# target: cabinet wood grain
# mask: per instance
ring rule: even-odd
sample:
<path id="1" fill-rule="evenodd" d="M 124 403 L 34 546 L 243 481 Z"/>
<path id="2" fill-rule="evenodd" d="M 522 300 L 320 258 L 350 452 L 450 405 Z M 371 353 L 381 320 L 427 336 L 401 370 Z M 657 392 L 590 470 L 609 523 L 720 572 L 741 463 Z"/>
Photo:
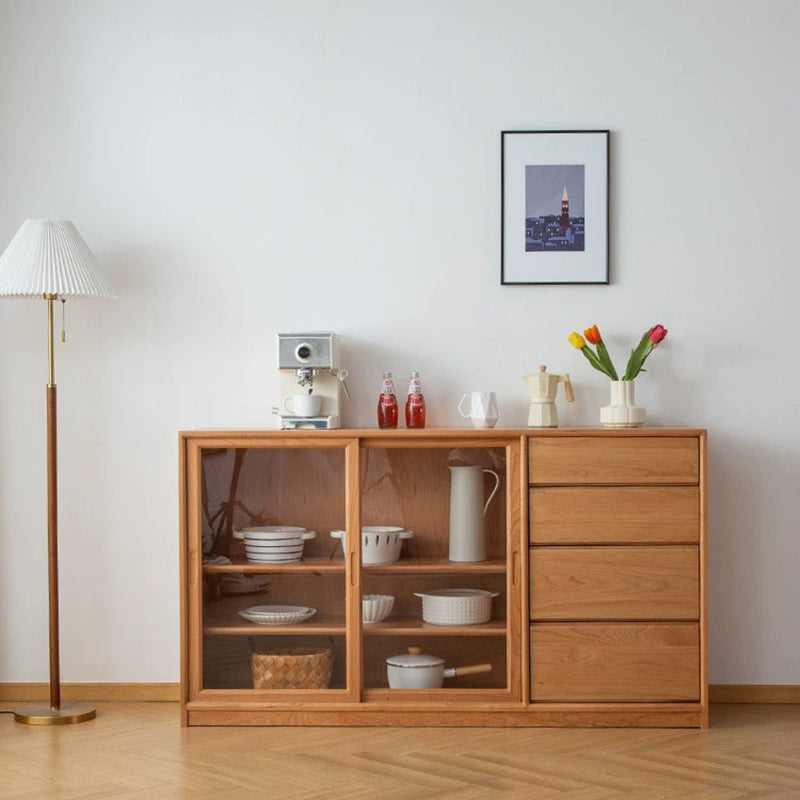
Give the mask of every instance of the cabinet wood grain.
<path id="1" fill-rule="evenodd" d="M 529 474 L 531 484 L 577 485 L 582 484 L 616 485 L 623 484 L 697 484 L 699 476 L 698 440 L 693 437 L 680 438 L 652 436 L 636 438 L 630 437 L 609 438 L 575 437 L 531 439 L 529 450 Z"/>
<path id="2" fill-rule="evenodd" d="M 699 538 L 700 502 L 698 486 L 606 486 L 602 487 L 570 486 L 566 487 L 536 487 L 529 491 L 529 537 L 532 544 L 698 543 Z"/>
<path id="3" fill-rule="evenodd" d="M 697 623 L 660 623 L 644 624 L 622 623 L 576 623 L 572 624 L 536 623 L 531 626 L 531 701 L 659 701 L 697 701 L 700 696 L 699 630 Z"/>
<path id="4" fill-rule="evenodd" d="M 460 429 L 447 430 L 215 431 L 182 432 L 180 439 L 182 714 L 183 724 L 459 725 L 707 726 L 706 651 L 706 436 L 700 429 Z M 484 465 L 501 474 L 500 491 L 486 513 L 487 561 L 471 563 L 449 562 L 450 468 L 461 463 Z M 202 564 L 215 522 L 226 508 L 234 513 L 233 528 L 254 524 L 296 524 L 317 531 L 298 563 L 267 564 L 247 562 L 240 540 L 218 539 L 213 554 L 229 556 L 231 564 Z M 328 690 L 253 690 L 249 651 L 299 646 L 331 647 L 334 665 Z M 492 663 L 492 672 L 446 680 L 442 689 L 410 691 L 388 689 L 385 659 L 415 645 L 442 658 L 448 666 Z M 497 591 L 490 622 L 476 626 L 432 627 L 422 622 L 417 591 L 461 587 Z M 361 565 L 361 525 L 401 525 L 414 531 L 397 562 L 385 565 Z M 241 607 L 262 603 L 313 605 L 318 614 L 298 626 L 254 626 L 239 617 Z M 224 578 L 236 573 L 269 575 L 267 595 L 225 595 Z M 391 616 L 376 625 L 361 624 L 361 596 L 371 593 L 396 597 Z M 348 531 L 346 549 L 329 535 L 334 528 Z"/>
<path id="5" fill-rule="evenodd" d="M 699 616 L 699 571 L 698 548 L 692 545 L 678 546 L 616 546 L 536 547 L 531 550 L 530 579 L 530 608 L 532 620 L 697 620 Z"/>

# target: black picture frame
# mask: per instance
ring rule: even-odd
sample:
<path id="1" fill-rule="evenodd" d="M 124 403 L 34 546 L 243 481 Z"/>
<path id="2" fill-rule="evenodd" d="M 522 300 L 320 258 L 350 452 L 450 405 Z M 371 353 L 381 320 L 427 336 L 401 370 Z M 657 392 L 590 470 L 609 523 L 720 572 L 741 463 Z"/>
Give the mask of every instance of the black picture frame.
<path id="1" fill-rule="evenodd" d="M 609 148 L 610 130 L 501 130 L 501 285 L 609 285 Z M 561 183 L 564 187 L 559 201 L 558 194 Z"/>

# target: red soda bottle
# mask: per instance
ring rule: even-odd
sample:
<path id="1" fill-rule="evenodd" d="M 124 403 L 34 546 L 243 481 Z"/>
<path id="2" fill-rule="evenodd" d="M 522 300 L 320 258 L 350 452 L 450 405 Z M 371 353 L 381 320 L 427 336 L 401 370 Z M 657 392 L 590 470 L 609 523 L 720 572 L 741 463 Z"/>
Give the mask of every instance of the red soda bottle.
<path id="1" fill-rule="evenodd" d="M 398 423 L 399 411 L 397 399 L 395 393 L 391 372 L 383 372 L 383 385 L 377 407 L 378 425 L 380 429 L 389 428 L 398 428 Z"/>
<path id="2" fill-rule="evenodd" d="M 421 391 L 421 387 L 418 372 L 412 372 L 410 385 L 405 407 L 406 428 L 424 428 L 426 415 L 425 405 L 425 401 Z"/>

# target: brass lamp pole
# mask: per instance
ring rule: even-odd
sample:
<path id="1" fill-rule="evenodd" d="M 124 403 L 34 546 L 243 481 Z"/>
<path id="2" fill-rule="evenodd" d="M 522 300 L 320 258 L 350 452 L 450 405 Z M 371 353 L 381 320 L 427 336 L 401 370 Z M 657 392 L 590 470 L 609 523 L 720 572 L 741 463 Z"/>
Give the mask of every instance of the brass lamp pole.
<path id="1" fill-rule="evenodd" d="M 15 711 L 15 720 L 24 724 L 47 725 L 78 723 L 95 718 L 96 710 L 92 704 L 80 702 L 61 703 L 59 642 L 57 461 L 57 394 L 55 381 L 53 307 L 54 301 L 74 297 L 110 297 L 114 294 L 96 266 L 96 259 L 71 222 L 64 220 L 26 220 L 0 259 L 0 296 L 17 297 L 43 297 L 47 303 L 48 325 L 48 383 L 46 389 L 47 428 L 47 499 L 50 703 L 24 706 Z"/>

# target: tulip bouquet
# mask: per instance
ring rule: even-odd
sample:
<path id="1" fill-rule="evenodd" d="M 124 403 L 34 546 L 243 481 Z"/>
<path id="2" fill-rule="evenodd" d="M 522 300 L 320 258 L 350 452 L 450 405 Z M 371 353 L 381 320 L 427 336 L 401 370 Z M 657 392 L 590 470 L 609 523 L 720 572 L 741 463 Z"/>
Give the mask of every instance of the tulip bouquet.
<path id="1" fill-rule="evenodd" d="M 605 374 L 614 381 L 620 380 L 615 369 L 611 358 L 599 332 L 597 325 L 584 330 L 584 337 L 576 332 L 571 333 L 568 339 L 573 346 L 582 352 L 592 366 L 599 371 Z M 632 381 L 643 369 L 643 365 L 650 354 L 663 340 L 666 336 L 668 331 L 662 325 L 657 324 L 644 333 L 638 344 L 631 352 L 622 381 Z M 591 349 L 590 345 L 595 345 L 596 353 Z"/>

